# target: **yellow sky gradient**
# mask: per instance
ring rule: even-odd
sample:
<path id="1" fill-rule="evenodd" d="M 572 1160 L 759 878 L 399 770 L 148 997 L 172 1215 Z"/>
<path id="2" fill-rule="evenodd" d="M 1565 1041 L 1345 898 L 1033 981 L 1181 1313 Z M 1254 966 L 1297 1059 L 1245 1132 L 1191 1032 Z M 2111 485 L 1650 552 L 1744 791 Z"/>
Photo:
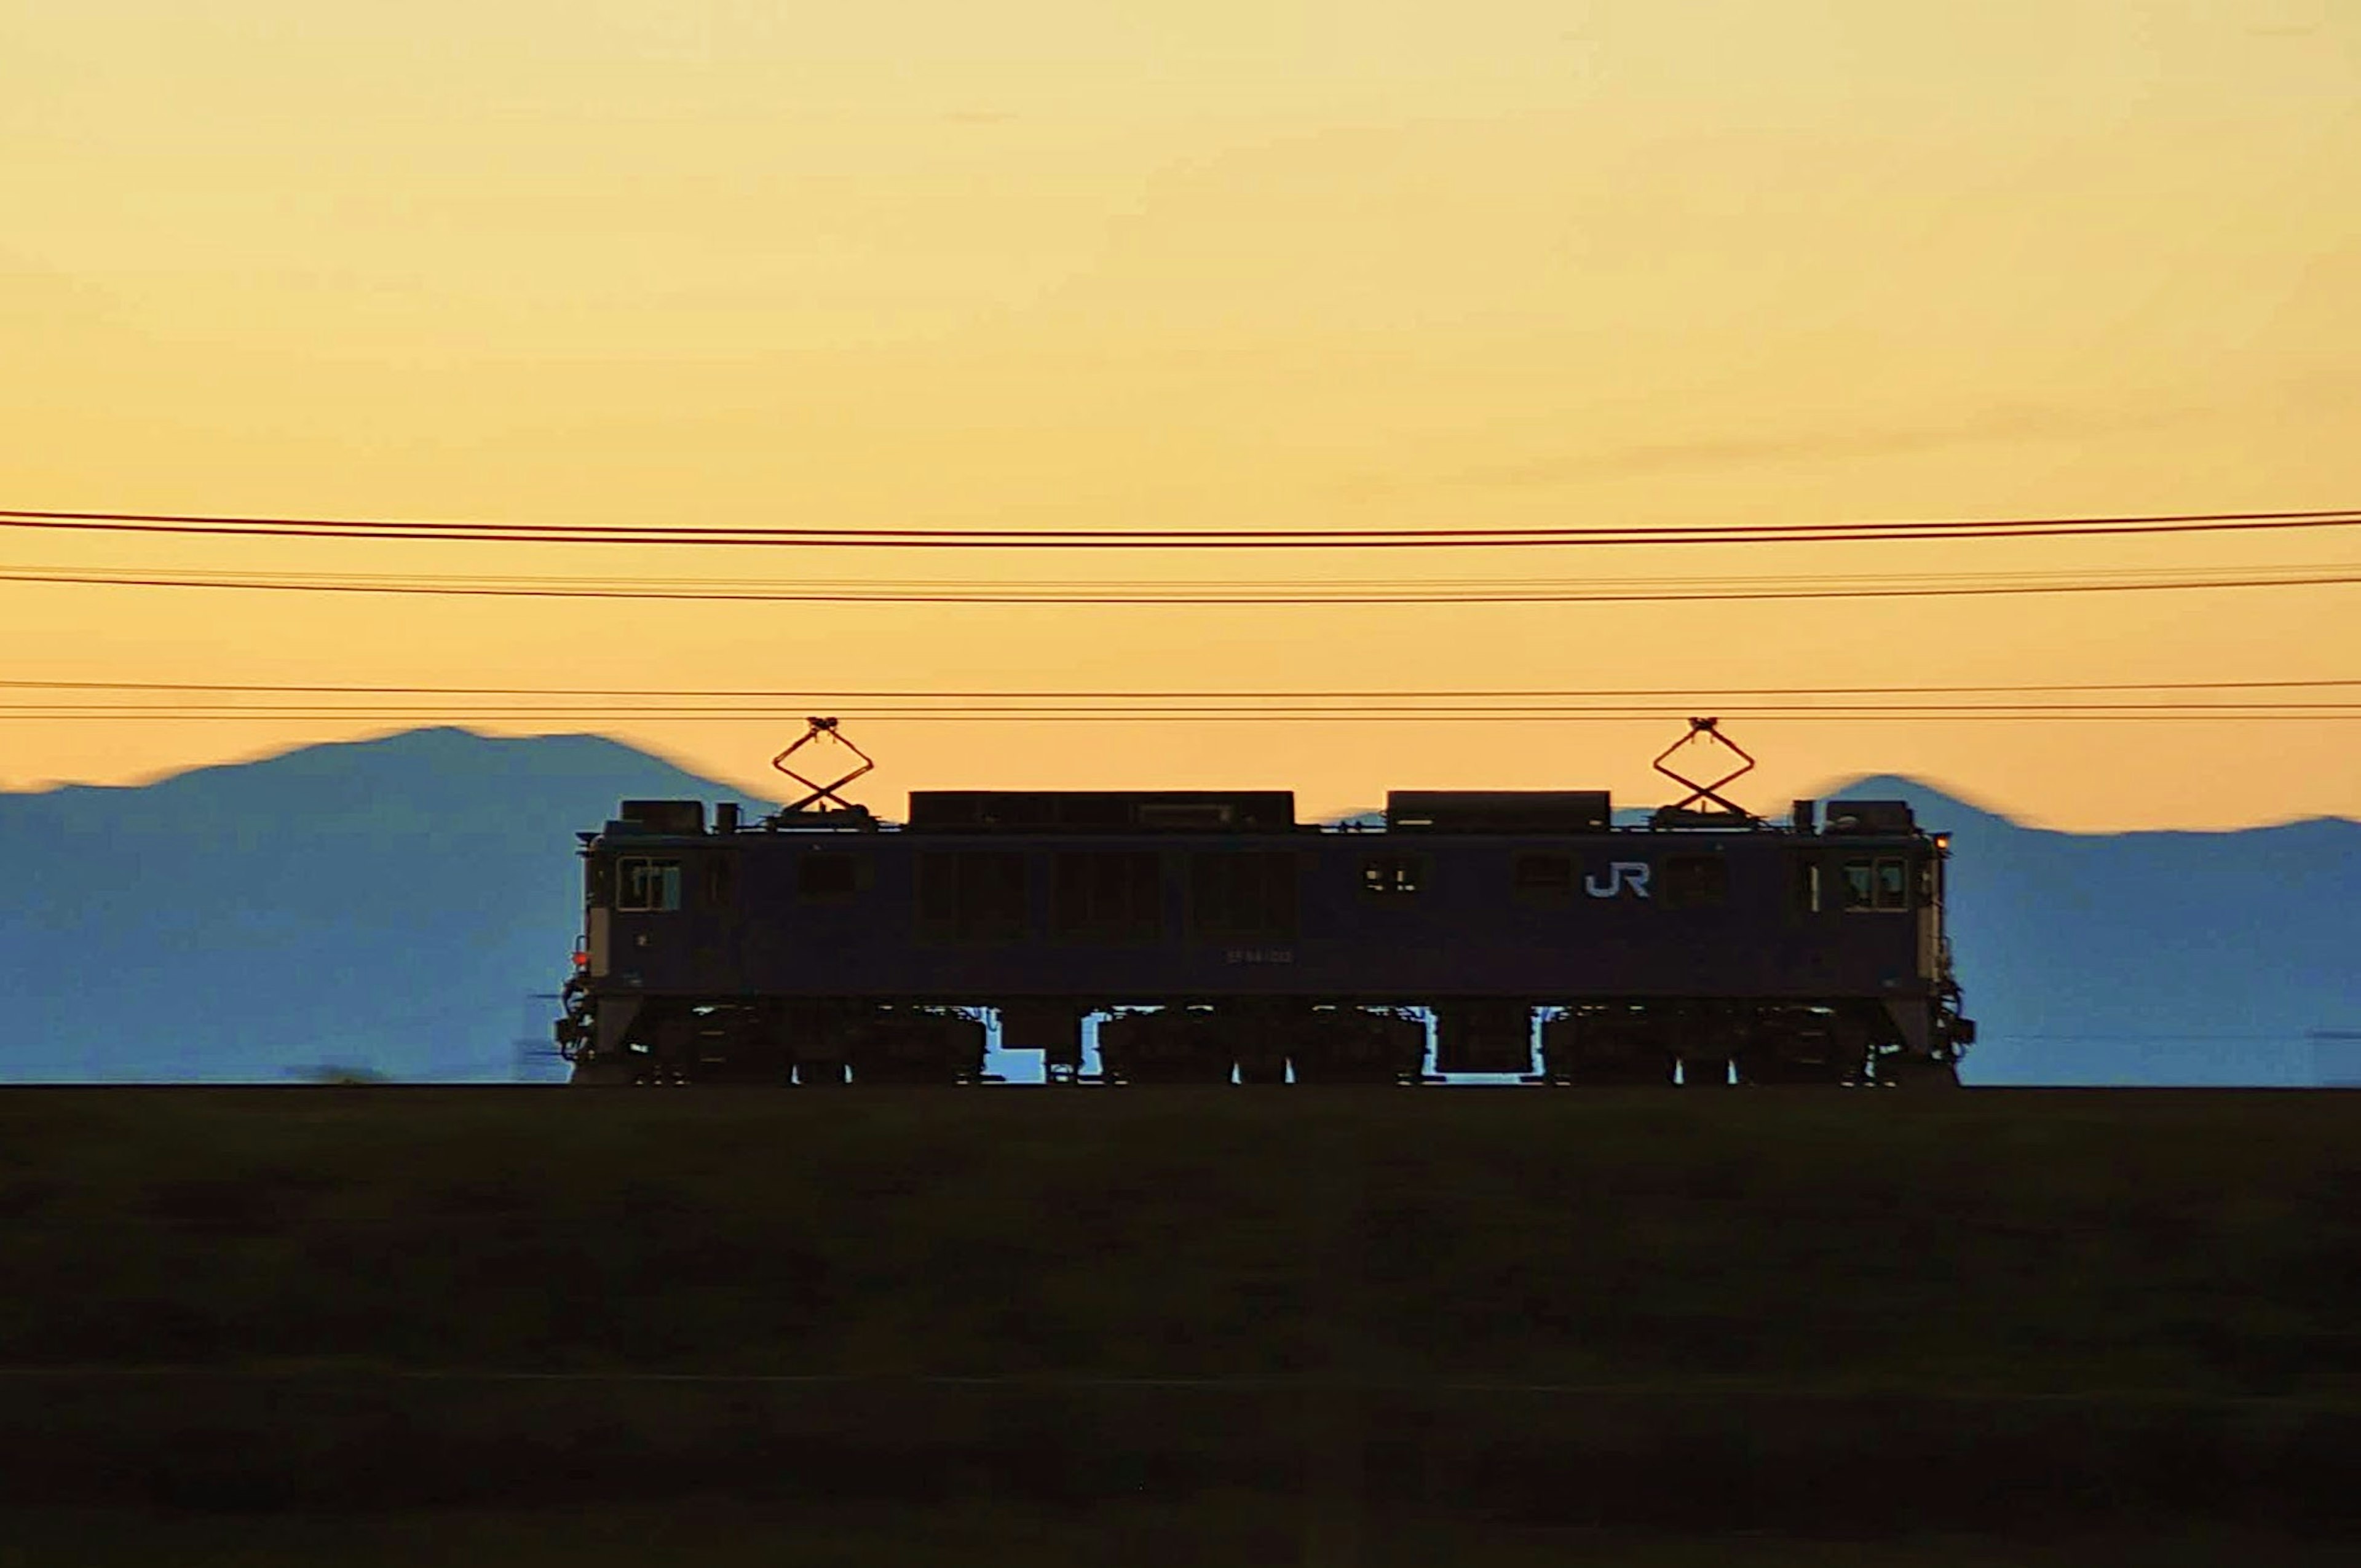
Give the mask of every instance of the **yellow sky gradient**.
<path id="1" fill-rule="evenodd" d="M 0 1 L 0 505 L 544 521 L 1031 527 L 1531 525 L 2010 516 L 2361 505 L 2361 8 L 2336 1 L 1565 4 L 920 3 L 826 6 L 695 0 Z M 2361 588 L 1786 605 L 1119 609 L 470 602 L 0 584 L 0 677 L 831 688 L 1631 686 L 2185 680 L 2361 675 Z M 2280 537 L 1272 559 L 749 553 L 0 537 L 0 565 L 845 578 L 1844 575 L 2361 563 L 2361 530 Z M 1731 729 L 1766 762 L 1758 806 L 1857 771 L 1906 771 L 2036 820 L 2076 827 L 2206 826 L 2361 810 L 2361 725 L 1763 722 Z M 1368 804 L 1390 785 L 1608 786 L 1642 800 L 1662 720 L 1625 724 L 1018 727 L 876 721 L 855 731 L 885 760 L 870 797 L 890 812 L 910 786 L 1291 785 L 1309 809 Z M 0 786 L 110 781 L 369 730 L 365 723 L 0 720 Z M 598 728 L 752 785 L 785 733 L 723 722 Z"/>

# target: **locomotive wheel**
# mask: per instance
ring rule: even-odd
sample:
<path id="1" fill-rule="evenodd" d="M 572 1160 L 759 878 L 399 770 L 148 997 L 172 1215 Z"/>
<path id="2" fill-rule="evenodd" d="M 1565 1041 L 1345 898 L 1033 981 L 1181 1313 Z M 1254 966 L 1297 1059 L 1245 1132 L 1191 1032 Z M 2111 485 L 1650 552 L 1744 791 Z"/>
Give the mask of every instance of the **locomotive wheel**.
<path id="1" fill-rule="evenodd" d="M 1295 1059 L 1295 1081 L 1300 1084 L 1330 1085 L 1394 1085 L 1415 1078 L 1415 1069 L 1402 1069 L 1385 1061 L 1340 1063 L 1331 1060 L 1300 1058 Z"/>
<path id="2" fill-rule="evenodd" d="M 1959 1088 L 1960 1082 L 1956 1063 L 1896 1053 L 1880 1058 L 1875 1066 L 1875 1081 L 1881 1084 L 1906 1088 Z"/>
<path id="3" fill-rule="evenodd" d="M 625 1058 L 593 1058 L 577 1062 L 572 1069 L 570 1083 L 576 1086 L 595 1087 L 627 1087 L 635 1081 L 636 1072 L 632 1063 Z"/>
<path id="4" fill-rule="evenodd" d="M 800 1086 L 841 1085 L 848 1081 L 848 1065 L 843 1059 L 822 1059 L 818 1060 L 798 1060 L 794 1065 L 794 1081 Z"/>
<path id="5" fill-rule="evenodd" d="M 1225 1084 L 1231 1082 L 1235 1059 L 1231 1034 L 1210 1016 L 1177 1012 L 1122 1014 L 1101 1025 L 1099 1035 L 1100 1058 L 1104 1072 L 1116 1081 L 1136 1084 Z"/>
<path id="6" fill-rule="evenodd" d="M 1697 1058 L 1685 1057 L 1680 1059 L 1680 1080 L 1684 1087 L 1719 1088 L 1728 1086 L 1730 1080 L 1730 1060 L 1726 1058 Z"/>
<path id="7" fill-rule="evenodd" d="M 1577 1087 L 1627 1087 L 1666 1086 L 1675 1082 L 1675 1059 L 1668 1056 L 1643 1055 L 1619 1058 L 1578 1060 L 1563 1064 L 1551 1072 L 1551 1081 Z"/>
<path id="8" fill-rule="evenodd" d="M 1741 1055 L 1736 1061 L 1738 1082 L 1752 1086 L 1825 1086 L 1844 1082 L 1849 1075 L 1839 1063 L 1786 1059 L 1767 1052 L 1754 1055 Z"/>
<path id="9" fill-rule="evenodd" d="M 1116 1080 L 1127 1084 L 1182 1085 L 1198 1084 L 1224 1084 L 1231 1081 L 1230 1063 L 1222 1060 L 1209 1059 L 1186 1059 L 1177 1062 L 1156 1060 L 1136 1061 L 1113 1069 Z"/>
<path id="10" fill-rule="evenodd" d="M 1317 1012 L 1294 1036 L 1290 1057 L 1297 1084 L 1392 1085 L 1419 1079 L 1427 1049 L 1424 1024 L 1389 1014 L 1346 1012 Z"/>
<path id="11" fill-rule="evenodd" d="M 881 1053 L 856 1057 L 851 1065 L 851 1080 L 856 1084 L 939 1085 L 956 1082 L 959 1075 L 951 1063 L 939 1058 L 897 1058 Z"/>

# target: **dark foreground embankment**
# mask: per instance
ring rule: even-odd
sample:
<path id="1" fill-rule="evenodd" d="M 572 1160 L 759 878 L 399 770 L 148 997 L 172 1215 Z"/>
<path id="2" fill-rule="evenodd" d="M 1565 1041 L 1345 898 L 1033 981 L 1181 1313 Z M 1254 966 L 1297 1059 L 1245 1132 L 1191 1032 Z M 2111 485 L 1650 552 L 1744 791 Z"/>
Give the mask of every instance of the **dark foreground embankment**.
<path id="1" fill-rule="evenodd" d="M 280 1091 L 8 1091 L 0 1103 L 0 1496 L 17 1507 L 283 1510 L 650 1507 L 693 1496 L 741 1507 L 1038 1509 L 1059 1519 L 1220 1497 L 1225 1518 L 1293 1509 L 1367 1552 L 1439 1530 L 2015 1533 L 2206 1530 L 2338 1538 L 2359 1518 L 2348 1469 L 2361 1444 L 2361 1094 L 1372 1091 L 609 1092 L 292 1088 Z"/>

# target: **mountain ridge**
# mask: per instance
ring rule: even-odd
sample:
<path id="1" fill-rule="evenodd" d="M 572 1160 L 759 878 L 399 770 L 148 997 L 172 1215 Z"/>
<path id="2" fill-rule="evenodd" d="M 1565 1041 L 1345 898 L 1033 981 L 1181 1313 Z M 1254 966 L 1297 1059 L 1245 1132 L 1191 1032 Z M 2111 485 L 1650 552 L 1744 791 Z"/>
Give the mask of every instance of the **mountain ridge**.
<path id="1" fill-rule="evenodd" d="M 671 770 L 683 783 L 693 783 L 710 798 L 752 802 L 742 786 L 706 776 L 657 752 L 602 735 L 570 732 L 520 736 L 492 735 L 460 725 L 432 725 L 351 740 L 305 743 L 245 759 L 198 764 L 129 784 L 57 781 L 25 789 L 0 788 L 0 800 L 116 798 L 228 779 L 249 780 L 284 766 L 291 772 L 314 772 L 316 764 L 333 759 L 411 752 L 453 745 L 527 750 L 544 754 L 563 748 L 627 764 L 652 764 Z M 1937 803 L 1928 822 L 1940 814 L 1988 818 L 2018 830 L 2087 839 L 2257 832 L 2317 823 L 2361 828 L 2361 818 L 2325 814 L 2223 828 L 2075 828 L 2043 826 L 1980 802 L 1968 790 L 1898 773 L 1845 775 L 1806 797 L 1821 801 L 1841 798 L 1903 798 Z M 1381 806 L 1328 813 L 1328 820 L 1382 815 Z"/>
<path id="2" fill-rule="evenodd" d="M 1956 790 L 1903 775 L 1880 773 L 1858 776 L 1826 788 L 1817 799 L 1891 797 L 1939 802 L 1942 814 L 1963 814 L 2005 825 L 2017 831 L 2048 834 L 2081 839 L 2102 839 L 2155 836 L 2203 836 L 2268 831 L 2320 824 L 2361 829 L 2361 818 L 2330 815 L 2308 816 L 2227 828 L 2055 828 L 2027 821 L 1978 803 Z M 1920 812 L 1928 825 L 1939 830 L 1946 825 L 1937 819 L 1938 812 Z"/>

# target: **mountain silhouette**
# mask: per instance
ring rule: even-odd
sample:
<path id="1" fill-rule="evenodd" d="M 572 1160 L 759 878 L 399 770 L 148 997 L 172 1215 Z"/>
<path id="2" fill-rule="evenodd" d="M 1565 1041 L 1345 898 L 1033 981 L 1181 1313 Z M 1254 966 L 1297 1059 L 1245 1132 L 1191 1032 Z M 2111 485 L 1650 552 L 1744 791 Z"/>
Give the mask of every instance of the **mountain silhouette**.
<path id="1" fill-rule="evenodd" d="M 0 862 L 9 869 L 0 916 L 0 992 L 11 1002 L 0 1080 L 254 1081 L 332 1073 L 400 1080 L 496 1080 L 560 1074 L 545 1057 L 520 1059 L 519 1040 L 545 1041 L 551 1003 L 581 918 L 575 831 L 598 827 L 623 796 L 742 798 L 741 793 L 612 740 L 577 735 L 503 740 L 437 728 L 192 772 L 148 785 L 0 794 Z M 1971 1012 L 1982 1027 L 1965 1076 L 1982 1083 L 2303 1084 L 2321 1075 L 2361 1080 L 2361 1045 L 2312 1037 L 2360 1028 L 2361 824 L 2334 818 L 2231 832 L 2063 833 L 2024 827 L 1912 780 L 1876 776 L 1828 795 L 1911 800 L 1924 824 L 1952 834 L 1950 928 Z"/>
<path id="2" fill-rule="evenodd" d="M 203 769 L 142 787 L 69 787 L 36 795 L 0 795 L 0 862 L 12 868 L 7 905 L 0 914 L 0 988 L 11 1000 L 9 1042 L 0 1047 L 0 1079 L 273 1080 L 328 1068 L 397 1079 L 508 1080 L 528 1027 L 544 1045 L 554 1004 L 529 1000 L 562 981 L 581 916 L 575 830 L 601 825 L 623 796 L 733 798 L 741 794 L 620 743 L 588 735 L 502 739 L 434 728 L 366 741 L 313 746 L 255 762 Z"/>

